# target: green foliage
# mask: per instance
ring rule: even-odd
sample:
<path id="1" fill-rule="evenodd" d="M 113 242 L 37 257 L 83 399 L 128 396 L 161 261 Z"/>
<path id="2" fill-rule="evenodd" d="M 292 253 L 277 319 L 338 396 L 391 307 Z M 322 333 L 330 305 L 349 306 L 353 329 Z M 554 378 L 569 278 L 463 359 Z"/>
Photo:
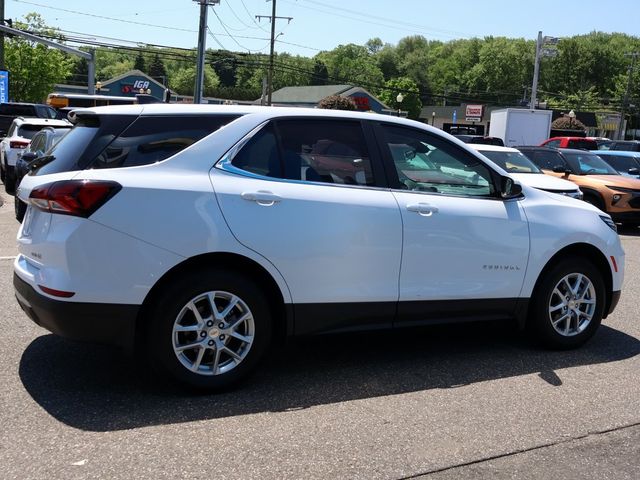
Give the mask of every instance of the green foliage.
<path id="1" fill-rule="evenodd" d="M 23 38 L 16 36 L 5 39 L 5 64 L 10 73 L 10 98 L 15 101 L 36 102 L 43 102 L 49 93 L 53 91 L 54 84 L 62 81 L 70 75 L 73 63 L 62 51 L 29 41 Z M 25 22 L 16 22 L 16 28 L 21 29 L 27 29 L 46 33 L 50 35 L 60 36 L 55 29 L 48 28 L 39 14 L 31 13 L 24 16 Z"/>
<path id="2" fill-rule="evenodd" d="M 358 85 L 375 92 L 382 86 L 384 79 L 382 72 L 376 63 L 375 58 L 366 47 L 352 44 L 338 46 L 334 50 L 317 54 L 315 59 L 324 63 L 327 67 L 329 74 L 329 83 L 334 84 L 343 84 Z"/>
<path id="3" fill-rule="evenodd" d="M 332 95 L 324 98 L 318 103 L 318 108 L 324 109 L 328 109 L 345 110 L 353 111 L 357 110 L 357 106 L 354 100 L 349 97 L 345 97 L 338 95 Z"/>
<path id="4" fill-rule="evenodd" d="M 171 79 L 170 88 L 179 94 L 186 95 L 194 95 L 196 74 L 196 68 L 194 64 L 193 66 L 178 71 Z M 212 96 L 215 89 L 219 84 L 218 78 L 214 70 L 209 65 L 205 65 L 204 72 L 203 92 L 204 96 Z"/>
<path id="5" fill-rule="evenodd" d="M 149 67 L 148 75 L 157 81 L 161 83 L 166 84 L 167 78 L 167 72 L 165 66 L 158 53 L 156 52 Z"/>
<path id="6" fill-rule="evenodd" d="M 405 77 L 400 77 L 389 80 L 385 84 L 385 89 L 379 95 L 379 99 L 388 106 L 398 110 L 408 111 L 408 117 L 414 119 L 418 119 L 420 113 L 422 108 L 422 104 L 418 87 L 412 79 Z M 397 101 L 398 94 L 402 94 L 403 98 L 401 103 Z"/>
<path id="7" fill-rule="evenodd" d="M 137 55 L 135 59 L 134 67 L 133 68 L 140 71 L 144 73 L 146 73 L 146 64 L 145 59 L 142 53 L 142 50 L 139 50 Z"/>

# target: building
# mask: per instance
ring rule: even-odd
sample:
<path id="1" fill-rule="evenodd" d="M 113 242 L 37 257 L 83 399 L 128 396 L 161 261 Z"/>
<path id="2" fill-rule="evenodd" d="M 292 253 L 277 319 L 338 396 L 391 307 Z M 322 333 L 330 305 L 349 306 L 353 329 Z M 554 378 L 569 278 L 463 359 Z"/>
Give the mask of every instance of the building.
<path id="1" fill-rule="evenodd" d="M 352 98 L 355 102 L 358 110 L 365 111 L 373 111 L 377 113 L 390 113 L 395 111 L 390 109 L 382 102 L 370 93 L 362 88 L 349 85 L 322 85 L 318 86 L 303 86 L 285 87 L 272 93 L 272 105 L 277 106 L 308 107 L 315 108 L 322 99 L 334 95 Z M 260 104 L 263 99 L 259 99 L 252 103 Z"/>
<path id="2" fill-rule="evenodd" d="M 165 91 L 167 87 L 139 70 L 132 70 L 109 80 L 102 82 L 96 82 L 96 94 L 115 96 L 128 96 L 135 97 L 136 94 L 143 93 L 149 94 L 161 100 L 164 99 Z M 73 93 L 84 94 L 88 93 L 87 85 L 83 86 L 60 84 L 54 86 L 56 92 L 61 93 Z"/>

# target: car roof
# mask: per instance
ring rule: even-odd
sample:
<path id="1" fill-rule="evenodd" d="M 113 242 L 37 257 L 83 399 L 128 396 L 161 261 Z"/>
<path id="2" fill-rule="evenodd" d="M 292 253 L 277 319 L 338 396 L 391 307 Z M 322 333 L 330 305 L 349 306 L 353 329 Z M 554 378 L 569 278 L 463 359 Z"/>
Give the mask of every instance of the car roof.
<path id="1" fill-rule="evenodd" d="M 593 150 L 577 149 L 563 148 L 559 148 L 558 151 L 562 153 L 577 154 L 590 154 L 597 155 L 598 150 Z"/>
<path id="2" fill-rule="evenodd" d="M 555 136 L 557 137 L 552 137 L 545 141 L 565 139 L 572 140 L 582 140 L 591 141 L 595 142 L 595 140 L 589 137 L 569 136 Z"/>
<path id="3" fill-rule="evenodd" d="M 471 147 L 479 151 L 488 151 L 511 152 L 518 152 L 520 151 L 516 148 L 500 146 L 488 144 L 467 144 Z"/>
<path id="4" fill-rule="evenodd" d="M 631 157 L 635 158 L 640 156 L 640 152 L 636 151 L 614 150 L 595 150 L 591 152 L 593 152 L 597 154 L 597 155 L 601 155 L 601 154 L 606 156 L 611 155 Z"/>

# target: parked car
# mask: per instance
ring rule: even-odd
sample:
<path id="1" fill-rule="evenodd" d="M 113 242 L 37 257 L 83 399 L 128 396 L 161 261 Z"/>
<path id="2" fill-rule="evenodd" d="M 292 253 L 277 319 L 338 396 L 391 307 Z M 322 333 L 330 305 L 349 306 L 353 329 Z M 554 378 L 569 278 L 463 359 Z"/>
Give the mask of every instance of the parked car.
<path id="1" fill-rule="evenodd" d="M 598 150 L 598 142 L 595 140 L 588 137 L 553 137 L 541 143 L 541 146 L 556 148 L 568 148 L 575 149 L 594 150 Z"/>
<path id="2" fill-rule="evenodd" d="M 504 142 L 501 138 L 495 137 L 476 135 L 453 135 L 457 138 L 461 140 L 466 143 L 473 144 L 493 145 L 500 146 L 504 146 Z"/>
<path id="3" fill-rule="evenodd" d="M 582 199 L 583 195 L 581 191 L 575 183 L 557 178 L 547 175 L 522 153 L 515 148 L 494 146 L 490 145 L 478 145 L 470 144 L 470 146 L 484 155 L 510 174 L 514 178 L 523 184 L 552 193 L 569 196 L 573 198 Z"/>
<path id="4" fill-rule="evenodd" d="M 640 152 L 626 151 L 598 150 L 600 151 L 594 152 L 601 158 L 615 169 L 620 175 L 636 178 L 640 178 Z"/>
<path id="5" fill-rule="evenodd" d="M 72 124 L 65 120 L 17 117 L 13 121 L 6 136 L 0 143 L 0 178 L 3 182 L 7 193 L 13 195 L 15 191 L 16 182 L 15 173 L 15 168 L 17 160 L 19 154 L 26 149 L 34 135 L 40 130 L 45 127 L 50 126 L 61 128 L 71 128 Z"/>
<path id="6" fill-rule="evenodd" d="M 36 133 L 23 153 L 19 155 L 16 162 L 15 175 L 15 182 L 17 188 L 23 177 L 28 173 L 29 167 L 33 161 L 42 156 L 63 136 L 71 130 L 66 125 L 63 127 L 45 127 Z M 22 222 L 27 207 L 26 203 L 15 197 L 14 206 L 16 219 L 20 222 Z"/>
<path id="7" fill-rule="evenodd" d="M 54 119 L 56 118 L 57 113 L 55 109 L 47 105 L 30 103 L 10 102 L 0 103 L 0 138 L 6 136 L 7 133 L 14 119 L 18 117 L 32 117 Z"/>
<path id="8" fill-rule="evenodd" d="M 625 141 L 619 140 L 611 141 L 608 147 L 609 150 L 622 151 L 640 151 L 640 141 L 636 140 Z"/>
<path id="9" fill-rule="evenodd" d="M 550 348 L 574 348 L 586 342 L 617 304 L 623 280 L 624 253 L 610 216 L 584 202 L 522 186 L 493 162 L 439 129 L 406 119 L 367 113 L 313 109 L 161 104 L 87 109 L 77 115 L 77 125 L 48 153 L 57 160 L 39 165 L 21 181 L 18 196 L 30 204 L 18 234 L 19 253 L 14 262 L 14 284 L 18 303 L 34 321 L 58 335 L 122 345 L 137 352 L 165 376 L 196 388 L 217 390 L 240 380 L 257 367 L 270 343 L 281 336 L 410 326 L 454 321 L 500 319 L 519 323 Z M 333 163 L 321 163 L 327 170 L 322 178 L 313 168 L 310 153 L 319 142 L 346 145 L 340 160 L 352 167 L 350 184 Z M 215 124 L 226 125 L 208 136 L 192 135 L 199 127 Z"/>
<path id="10" fill-rule="evenodd" d="M 613 141 L 608 138 L 604 137 L 586 137 L 587 139 L 594 140 L 598 146 L 598 150 L 609 150 L 609 147 L 612 142 Z"/>
<path id="11" fill-rule="evenodd" d="M 595 153 L 590 151 L 570 149 L 555 149 L 544 147 L 519 147 L 517 148 L 546 173 L 574 182 L 579 186 L 584 195 L 584 200 L 610 215 L 614 221 L 632 227 L 640 225 L 640 180 L 622 176 L 618 172 Z"/>

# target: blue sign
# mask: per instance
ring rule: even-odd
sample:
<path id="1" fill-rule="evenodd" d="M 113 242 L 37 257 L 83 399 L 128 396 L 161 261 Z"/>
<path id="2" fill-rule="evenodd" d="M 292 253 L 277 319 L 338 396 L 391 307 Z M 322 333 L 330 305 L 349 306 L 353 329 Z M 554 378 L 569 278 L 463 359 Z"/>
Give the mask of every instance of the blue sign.
<path id="1" fill-rule="evenodd" d="M 452 123 L 455 124 L 456 124 L 457 118 L 457 110 L 453 110 L 452 121 L 453 119 Z"/>
<path id="2" fill-rule="evenodd" d="M 0 103 L 4 103 L 9 101 L 9 71 L 0 70 Z"/>

